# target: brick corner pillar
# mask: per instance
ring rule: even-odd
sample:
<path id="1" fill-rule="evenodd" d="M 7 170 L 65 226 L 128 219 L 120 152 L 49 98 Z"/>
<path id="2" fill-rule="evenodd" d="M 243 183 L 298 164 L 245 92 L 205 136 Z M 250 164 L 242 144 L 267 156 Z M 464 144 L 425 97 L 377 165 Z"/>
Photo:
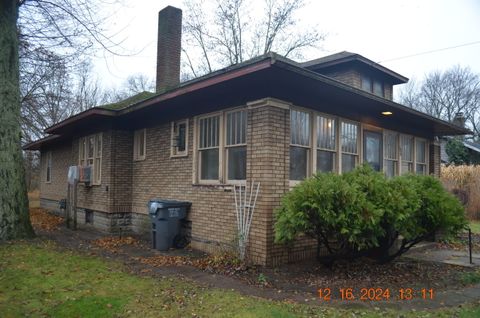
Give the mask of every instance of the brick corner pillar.
<path id="1" fill-rule="evenodd" d="M 256 263 L 268 266 L 272 265 L 272 254 L 274 242 L 274 233 L 273 229 L 275 208 L 279 207 L 282 196 L 289 188 L 289 142 L 290 138 L 289 125 L 289 113 L 290 105 L 286 102 L 270 98 L 266 98 L 248 103 L 247 154 L 247 181 L 260 182 L 260 191 L 253 217 L 249 241 L 249 257 Z"/>
<path id="2" fill-rule="evenodd" d="M 436 177 L 440 177 L 441 161 L 441 149 L 440 142 L 432 142 L 430 143 L 429 152 L 429 174 L 430 174 Z"/>

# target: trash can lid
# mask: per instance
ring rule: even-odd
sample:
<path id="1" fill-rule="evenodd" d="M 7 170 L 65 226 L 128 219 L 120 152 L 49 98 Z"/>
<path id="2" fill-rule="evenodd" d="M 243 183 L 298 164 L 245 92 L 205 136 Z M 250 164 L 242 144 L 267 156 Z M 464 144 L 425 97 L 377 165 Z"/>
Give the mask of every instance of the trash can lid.
<path id="1" fill-rule="evenodd" d="M 152 204 L 153 203 L 155 203 L 156 207 L 158 208 L 162 208 L 181 207 L 187 207 L 191 206 L 191 202 L 183 201 L 169 200 L 161 199 L 153 198 L 155 199 L 151 199 L 148 204 L 149 208 Z"/>

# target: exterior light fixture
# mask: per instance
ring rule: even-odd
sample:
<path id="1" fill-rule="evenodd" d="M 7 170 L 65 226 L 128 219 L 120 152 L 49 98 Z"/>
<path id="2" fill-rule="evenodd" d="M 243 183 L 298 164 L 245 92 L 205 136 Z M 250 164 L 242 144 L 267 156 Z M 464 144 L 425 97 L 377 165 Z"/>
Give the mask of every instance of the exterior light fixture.
<path id="1" fill-rule="evenodd" d="M 380 114 L 387 116 L 393 115 L 393 113 L 389 111 L 385 111 Z"/>

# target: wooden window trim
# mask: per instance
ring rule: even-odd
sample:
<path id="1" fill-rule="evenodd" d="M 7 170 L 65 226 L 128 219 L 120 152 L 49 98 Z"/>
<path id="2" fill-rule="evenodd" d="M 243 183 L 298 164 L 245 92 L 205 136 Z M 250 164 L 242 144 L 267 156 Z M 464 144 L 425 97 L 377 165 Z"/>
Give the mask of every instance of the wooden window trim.
<path id="1" fill-rule="evenodd" d="M 147 137 L 146 132 L 146 128 L 142 128 L 144 129 L 135 130 L 134 133 L 133 152 L 133 160 L 136 161 L 142 161 L 146 159 L 146 151 L 147 153 L 146 144 Z M 144 150 L 142 155 L 139 154 L 139 140 L 138 142 L 139 137 L 138 137 L 141 132 L 143 132 L 144 136 L 143 141 L 143 146 Z"/>
<path id="2" fill-rule="evenodd" d="M 91 185 L 101 185 L 102 177 L 102 166 L 104 149 L 103 148 L 103 133 L 97 133 L 79 138 L 79 155 L 78 162 L 80 166 L 92 166 L 92 170 L 91 174 L 92 178 Z M 87 146 L 89 138 L 94 138 L 94 146 L 93 157 L 88 157 L 87 150 Z M 96 164 L 97 158 L 99 166 L 98 174 L 95 172 L 96 168 Z M 89 158 L 92 158 L 93 163 L 90 165 L 88 163 Z M 98 140 L 100 140 L 100 146 L 101 148 L 99 153 L 98 144 Z"/>
<path id="3" fill-rule="evenodd" d="M 247 146 L 248 142 L 247 138 L 248 128 L 248 113 L 247 108 L 242 106 L 243 107 L 236 107 L 225 111 L 221 111 L 204 114 L 194 117 L 193 124 L 193 166 L 192 185 L 215 185 L 219 186 L 230 185 L 242 185 L 246 184 L 246 180 L 228 180 L 227 175 L 228 161 L 227 148 Z M 227 121 L 226 123 L 227 114 L 237 112 L 240 111 L 245 111 L 246 119 L 245 143 L 226 146 L 226 129 Z M 201 148 L 199 147 L 200 127 L 200 120 L 202 119 L 219 116 L 219 147 L 207 147 Z M 218 180 L 211 180 L 201 179 L 201 156 L 199 155 L 200 151 L 210 149 L 219 149 L 219 163 Z"/>
<path id="4" fill-rule="evenodd" d="M 172 121 L 171 126 L 171 147 L 170 158 L 188 157 L 189 131 L 189 120 L 187 119 L 189 118 L 177 121 Z M 177 136 L 178 132 L 175 131 L 175 125 L 179 125 L 181 124 L 185 124 L 186 128 L 185 135 L 185 150 L 183 151 L 178 151 L 178 147 L 175 144 L 175 139 Z"/>

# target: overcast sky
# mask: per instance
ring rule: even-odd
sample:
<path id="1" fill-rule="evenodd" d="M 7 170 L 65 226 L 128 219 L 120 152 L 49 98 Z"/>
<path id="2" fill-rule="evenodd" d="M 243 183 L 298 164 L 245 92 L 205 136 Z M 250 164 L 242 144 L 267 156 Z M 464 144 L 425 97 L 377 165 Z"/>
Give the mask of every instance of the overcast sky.
<path id="1" fill-rule="evenodd" d="M 469 66 L 475 73 L 480 73 L 480 0 L 401 0 L 396 1 L 374 0 L 333 0 L 329 1 L 307 0 L 307 5 L 297 14 L 303 25 L 317 26 L 320 31 L 328 34 L 322 49 L 307 52 L 307 57 L 312 59 L 345 50 L 358 53 L 395 71 L 409 78 L 421 79 L 425 74 L 437 69 L 444 70 L 454 65 Z M 95 70 L 105 86 L 118 85 L 130 74 L 143 73 L 153 78 L 155 73 L 156 57 L 157 18 L 159 10 L 168 5 L 182 8 L 182 1 L 123 0 L 125 6 L 118 9 L 113 17 L 117 22 L 112 25 L 112 33 L 121 28 L 120 36 L 126 40 L 121 44 L 125 49 L 136 54 L 128 57 L 101 57 L 95 60 Z"/>

